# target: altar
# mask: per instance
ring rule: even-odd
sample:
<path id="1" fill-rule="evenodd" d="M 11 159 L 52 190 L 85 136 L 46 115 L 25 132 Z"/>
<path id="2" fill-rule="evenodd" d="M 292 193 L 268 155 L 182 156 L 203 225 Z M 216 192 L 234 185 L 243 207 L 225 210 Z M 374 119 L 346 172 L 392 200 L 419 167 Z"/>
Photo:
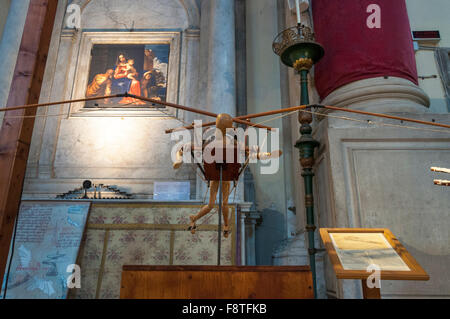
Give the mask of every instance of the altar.
<path id="1" fill-rule="evenodd" d="M 206 218 L 199 223 L 197 232 L 194 236 L 187 230 L 189 215 L 197 212 L 201 206 L 197 203 L 153 203 L 149 202 L 135 203 L 93 203 L 86 228 L 85 235 L 81 243 L 79 257 L 77 263 L 83 271 L 81 278 L 81 289 L 70 290 L 69 298 L 94 299 L 92 298 L 111 299 L 119 298 L 122 267 L 129 264 L 144 266 L 149 265 L 167 267 L 177 265 L 217 265 L 217 247 L 218 243 L 217 224 L 217 214 L 211 214 L 211 218 Z M 232 235 L 228 238 L 221 238 L 221 265 L 236 265 L 236 233 L 235 213 L 233 209 L 231 221 Z"/>

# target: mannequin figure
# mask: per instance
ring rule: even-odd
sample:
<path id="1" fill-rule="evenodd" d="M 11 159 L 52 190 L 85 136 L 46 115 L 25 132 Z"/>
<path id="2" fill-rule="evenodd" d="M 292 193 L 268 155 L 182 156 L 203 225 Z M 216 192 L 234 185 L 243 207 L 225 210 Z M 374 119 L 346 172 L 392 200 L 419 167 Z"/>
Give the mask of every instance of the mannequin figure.
<path id="1" fill-rule="evenodd" d="M 228 114 L 219 114 L 216 121 L 216 125 L 215 140 L 204 146 L 206 147 L 222 147 L 232 146 L 245 147 L 237 144 L 235 140 L 226 134 L 227 129 L 233 128 L 233 118 Z M 195 234 L 196 228 L 196 221 L 209 213 L 214 207 L 219 188 L 220 180 L 210 180 L 210 195 L 208 204 L 202 207 L 198 214 L 190 216 L 190 224 L 188 230 L 190 230 L 192 234 Z M 222 181 L 222 214 L 224 223 L 223 232 L 224 237 L 227 238 L 230 232 L 229 221 L 229 215 L 231 207 L 228 206 L 228 200 L 231 190 L 231 181 Z M 275 158 L 281 156 L 282 152 L 279 150 L 272 152 L 258 153 L 258 147 L 247 148 L 246 146 L 245 151 L 246 156 L 263 160 L 271 158 Z M 176 153 L 176 160 L 172 167 L 177 170 L 183 163 L 183 147 Z M 212 146 L 211 143 L 215 144 Z"/>

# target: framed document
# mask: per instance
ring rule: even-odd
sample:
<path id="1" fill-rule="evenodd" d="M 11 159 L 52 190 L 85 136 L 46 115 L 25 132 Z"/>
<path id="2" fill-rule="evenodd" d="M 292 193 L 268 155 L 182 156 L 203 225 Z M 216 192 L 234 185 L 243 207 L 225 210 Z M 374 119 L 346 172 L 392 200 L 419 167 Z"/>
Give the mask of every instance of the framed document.
<path id="1" fill-rule="evenodd" d="M 2 291 L 2 298 L 6 293 L 6 299 L 66 299 L 68 291 L 68 281 L 73 269 L 68 266 L 73 266 L 76 262 L 80 245 L 90 208 L 90 202 L 62 201 L 22 201 L 20 208 L 13 250 L 11 249 L 9 258 L 11 262 L 9 276 L 5 275 Z"/>
<path id="2" fill-rule="evenodd" d="M 367 279 L 372 273 L 373 267 L 380 270 L 380 276 L 382 280 L 429 280 L 429 276 L 392 233 L 387 229 L 329 228 L 321 228 L 320 234 L 338 279 Z"/>

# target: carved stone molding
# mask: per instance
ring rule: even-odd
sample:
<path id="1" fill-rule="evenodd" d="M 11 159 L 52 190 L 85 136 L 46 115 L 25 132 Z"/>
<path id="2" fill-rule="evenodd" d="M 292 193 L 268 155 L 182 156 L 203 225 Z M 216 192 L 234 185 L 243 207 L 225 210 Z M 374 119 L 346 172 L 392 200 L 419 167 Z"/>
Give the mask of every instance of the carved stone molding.
<path id="1" fill-rule="evenodd" d="M 342 107 L 347 107 L 355 109 L 372 111 L 377 112 L 402 112 L 423 113 L 430 105 L 430 100 L 426 93 L 418 86 L 408 80 L 395 77 L 379 77 L 377 78 L 367 79 L 354 82 L 343 86 L 333 92 L 324 99 L 320 104 Z"/>

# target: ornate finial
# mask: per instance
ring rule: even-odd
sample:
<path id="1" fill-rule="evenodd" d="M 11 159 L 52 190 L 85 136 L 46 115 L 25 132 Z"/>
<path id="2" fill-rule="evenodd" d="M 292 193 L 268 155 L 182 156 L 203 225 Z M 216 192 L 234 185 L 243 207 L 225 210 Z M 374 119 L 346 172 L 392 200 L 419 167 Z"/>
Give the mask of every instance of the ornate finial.
<path id="1" fill-rule="evenodd" d="M 315 36 L 310 27 L 303 25 L 299 25 L 301 26 L 292 27 L 283 31 L 279 34 L 277 36 L 274 41 L 273 46 L 273 50 L 276 54 L 281 56 L 284 50 L 293 45 L 303 42 L 315 42 Z"/>
<path id="2" fill-rule="evenodd" d="M 309 71 L 312 67 L 314 63 L 312 59 L 310 58 L 300 58 L 294 62 L 293 66 L 295 70 L 299 72 L 303 70 L 307 70 Z"/>
<path id="3" fill-rule="evenodd" d="M 315 42 L 315 36 L 310 27 L 303 25 L 297 25 L 299 26 L 289 28 L 278 34 L 273 43 L 273 51 L 280 56 L 283 63 L 290 67 L 294 67 L 297 71 L 311 69 L 312 65 L 320 60 L 324 54 L 324 50 L 321 45 Z"/>

